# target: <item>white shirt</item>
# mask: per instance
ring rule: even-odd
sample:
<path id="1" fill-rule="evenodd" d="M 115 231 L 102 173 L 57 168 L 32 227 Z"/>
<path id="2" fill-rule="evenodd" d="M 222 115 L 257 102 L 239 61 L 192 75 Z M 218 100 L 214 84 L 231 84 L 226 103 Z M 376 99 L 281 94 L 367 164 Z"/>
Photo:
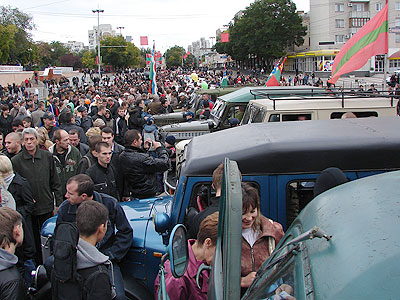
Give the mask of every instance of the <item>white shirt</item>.
<path id="1" fill-rule="evenodd" d="M 258 237 L 260 232 L 258 231 L 254 231 L 254 230 L 251 226 L 251 228 L 242 229 L 242 235 L 244 239 L 248 242 L 251 247 L 253 247 L 254 243 L 256 242 L 257 238 Z"/>

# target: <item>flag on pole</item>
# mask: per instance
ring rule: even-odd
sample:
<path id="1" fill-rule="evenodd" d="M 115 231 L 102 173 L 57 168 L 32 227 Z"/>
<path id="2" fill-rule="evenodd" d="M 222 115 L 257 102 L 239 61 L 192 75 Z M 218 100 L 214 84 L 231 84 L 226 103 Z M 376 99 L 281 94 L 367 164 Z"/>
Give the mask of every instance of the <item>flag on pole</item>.
<path id="1" fill-rule="evenodd" d="M 226 64 L 224 64 L 224 68 L 223 77 L 221 81 L 221 87 L 226 87 L 228 86 L 227 73 L 226 68 Z"/>
<path id="2" fill-rule="evenodd" d="M 221 33 L 221 41 L 222 43 L 227 42 L 229 42 L 229 33 Z"/>
<path id="3" fill-rule="evenodd" d="M 347 73 L 357 70 L 364 66 L 371 57 L 376 55 L 388 53 L 388 4 L 386 4 L 379 13 L 364 25 L 342 48 L 335 58 L 333 63 L 332 72 L 332 78 L 328 81 L 331 83 L 336 83 L 340 76 Z"/>
<path id="4" fill-rule="evenodd" d="M 283 57 L 278 61 L 273 70 L 270 74 L 265 85 L 266 86 L 279 86 L 280 84 L 280 80 L 283 68 L 285 62 L 287 57 L 285 55 L 284 59 Z"/>
<path id="5" fill-rule="evenodd" d="M 140 45 L 148 45 L 148 37 L 146 36 L 140 36 Z"/>
<path id="6" fill-rule="evenodd" d="M 149 73 L 150 83 L 149 92 L 153 94 L 157 94 L 156 74 L 156 70 L 155 53 L 155 42 L 153 42 L 153 47 L 151 60 L 150 67 L 150 75 Z"/>
<path id="7" fill-rule="evenodd" d="M 147 53 L 146 56 L 146 65 L 149 65 L 151 62 L 152 54 L 151 53 Z"/>

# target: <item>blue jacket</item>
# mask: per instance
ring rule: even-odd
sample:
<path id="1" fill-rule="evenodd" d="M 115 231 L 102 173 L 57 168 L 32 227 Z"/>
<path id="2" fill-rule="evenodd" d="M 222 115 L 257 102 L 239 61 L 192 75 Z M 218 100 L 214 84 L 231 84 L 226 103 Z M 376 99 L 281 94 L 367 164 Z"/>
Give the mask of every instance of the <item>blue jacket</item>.
<path id="1" fill-rule="evenodd" d="M 133 236 L 133 231 L 128 221 L 122 208 L 114 197 L 105 194 L 94 192 L 93 199 L 94 200 L 106 206 L 109 211 L 109 219 L 107 231 L 102 241 L 98 243 L 97 247 L 101 252 L 109 257 L 111 261 L 119 262 L 124 258 L 132 244 Z M 71 205 L 66 199 L 59 208 L 58 213 L 57 223 L 62 221 L 65 222 L 76 222 L 76 212 L 78 205 Z"/>

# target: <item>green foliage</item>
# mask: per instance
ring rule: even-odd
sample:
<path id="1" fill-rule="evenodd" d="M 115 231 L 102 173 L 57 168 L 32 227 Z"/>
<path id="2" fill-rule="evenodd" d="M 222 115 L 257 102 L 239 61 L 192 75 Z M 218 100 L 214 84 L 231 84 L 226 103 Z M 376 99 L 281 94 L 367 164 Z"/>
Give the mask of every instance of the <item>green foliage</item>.
<path id="1" fill-rule="evenodd" d="M 8 63 L 9 58 L 11 49 L 13 49 L 15 45 L 15 39 L 14 39 L 17 29 L 15 25 L 11 24 L 10 25 L 4 26 L 5 25 L 0 25 L 0 63 L 4 64 Z"/>
<path id="2" fill-rule="evenodd" d="M 215 48 L 220 53 L 226 53 L 232 56 L 233 59 L 242 61 L 248 59 L 249 55 L 264 59 L 266 61 L 272 61 L 276 58 L 285 55 L 286 49 L 294 44 L 300 45 L 304 42 L 303 37 L 306 33 L 306 27 L 302 26 L 302 19 L 296 12 L 296 5 L 290 0 L 255 0 L 244 12 L 242 17 L 233 21 L 230 25 L 229 31 L 230 35 L 228 43 L 223 43 L 217 42 Z"/>
<path id="3" fill-rule="evenodd" d="M 174 67 L 181 66 L 182 64 L 182 58 L 186 51 L 183 47 L 178 46 L 174 46 L 170 48 L 164 54 L 167 66 L 168 67 Z"/>
<path id="4" fill-rule="evenodd" d="M 95 51 L 91 51 L 85 50 L 81 52 L 82 58 L 81 56 L 82 66 L 85 68 L 89 68 L 94 69 L 96 65 L 95 64 L 95 59 L 96 55 Z"/>
<path id="5" fill-rule="evenodd" d="M 68 49 L 60 42 L 56 41 L 54 41 L 50 43 L 51 44 L 44 42 L 37 42 L 38 52 L 41 58 L 39 64 L 44 67 L 53 66 L 62 66 L 64 62 L 61 62 L 60 58 L 70 53 Z"/>
<path id="6" fill-rule="evenodd" d="M 12 8 L 9 6 L 0 6 L 0 43 L 2 49 L 1 60 L 2 63 L 17 64 L 25 64 L 29 62 L 31 58 L 28 49 L 31 47 L 32 41 L 30 32 L 35 26 L 32 20 L 32 17 L 22 12 L 16 8 Z M 8 35 L 4 33 L 8 31 Z"/>
<path id="7" fill-rule="evenodd" d="M 137 67 L 140 63 L 140 51 L 135 45 L 131 43 L 127 43 L 125 39 L 120 35 L 118 36 L 112 36 L 106 37 L 101 39 L 101 46 L 118 46 L 116 47 L 107 47 L 101 48 L 101 55 L 103 59 L 102 63 L 106 65 L 110 65 L 114 68 L 123 68 L 131 66 Z"/>

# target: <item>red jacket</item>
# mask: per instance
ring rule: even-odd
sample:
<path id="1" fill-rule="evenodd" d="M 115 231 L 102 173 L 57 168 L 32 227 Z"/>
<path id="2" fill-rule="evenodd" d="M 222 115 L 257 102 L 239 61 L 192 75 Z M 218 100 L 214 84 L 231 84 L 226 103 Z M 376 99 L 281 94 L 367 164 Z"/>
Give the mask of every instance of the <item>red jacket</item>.
<path id="1" fill-rule="evenodd" d="M 247 275 L 251 272 L 258 270 L 264 262 L 270 255 L 283 236 L 284 234 L 283 229 L 281 224 L 273 221 L 263 216 L 261 218 L 261 227 L 262 231 L 254 244 L 252 248 L 247 241 L 242 237 L 242 243 L 241 266 L 241 276 L 243 277 Z"/>

